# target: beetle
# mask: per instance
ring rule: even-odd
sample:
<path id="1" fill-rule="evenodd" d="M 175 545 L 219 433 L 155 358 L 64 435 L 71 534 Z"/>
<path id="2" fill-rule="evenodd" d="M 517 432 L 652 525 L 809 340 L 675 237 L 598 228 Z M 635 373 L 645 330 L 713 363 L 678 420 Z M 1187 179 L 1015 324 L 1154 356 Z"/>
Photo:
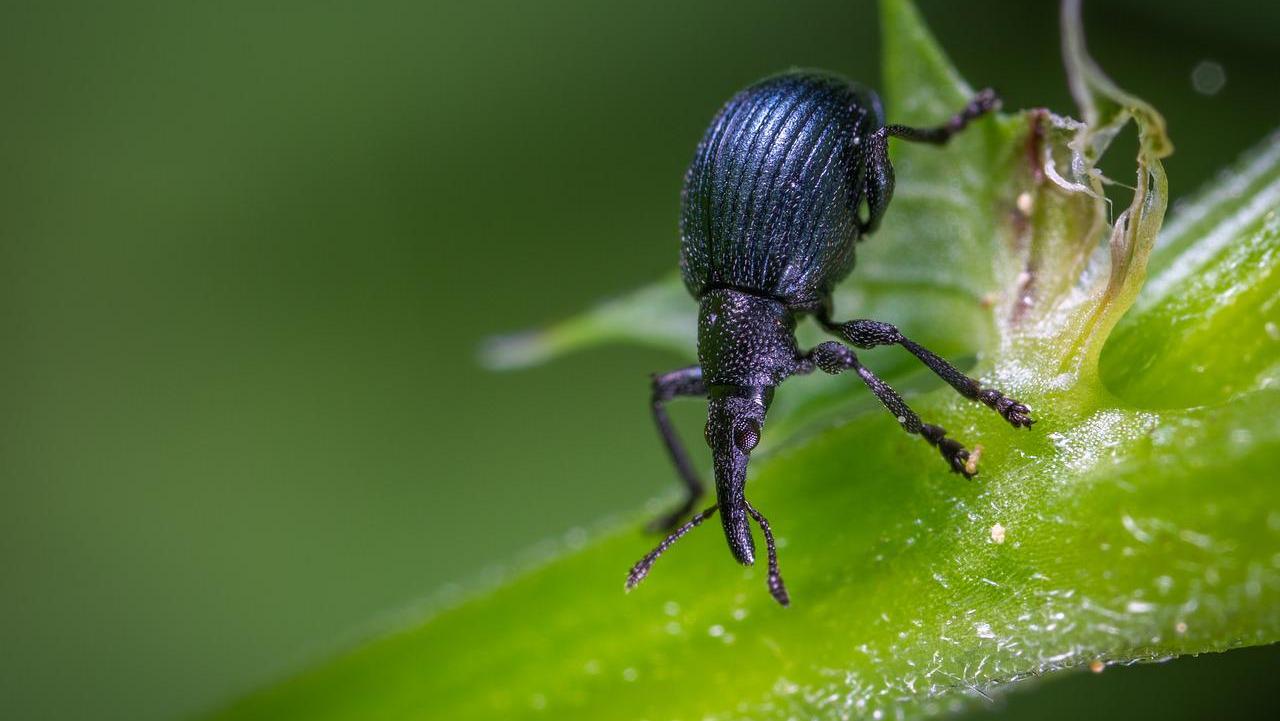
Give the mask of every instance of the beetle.
<path id="1" fill-rule="evenodd" d="M 748 460 L 761 437 L 775 388 L 789 377 L 820 370 L 831 375 L 853 370 L 905 429 L 936 447 L 953 472 L 973 477 L 968 451 L 940 426 L 922 422 L 893 388 L 860 363 L 853 348 L 900 345 L 965 397 L 988 405 L 1014 427 L 1028 428 L 1034 423 L 1028 406 L 965 375 L 949 362 L 904 336 L 894 325 L 874 320 L 833 321 L 832 289 L 854 269 L 856 244 L 878 228 L 893 195 L 894 173 L 886 151 L 889 137 L 942 146 L 974 120 L 1000 106 L 993 90 L 983 90 L 943 125 L 925 128 L 885 124 L 881 101 L 873 90 L 826 71 L 795 70 L 765 78 L 737 94 L 721 108 L 700 142 L 684 179 L 680 220 L 682 280 L 699 305 L 697 348 L 699 364 L 652 376 L 652 416 L 685 488 L 684 502 L 651 525 L 671 533 L 629 571 L 625 587 L 630 590 L 646 577 L 655 561 L 681 537 L 719 511 L 730 553 L 741 565 L 753 565 L 756 553 L 749 520 L 759 524 L 768 548 L 768 590 L 778 603 L 789 606 L 789 596 L 778 569 L 776 547 L 769 522 L 745 497 Z M 716 503 L 684 522 L 705 490 L 667 415 L 666 404 L 677 397 L 705 396 L 709 404 L 704 436 L 713 457 Z M 844 343 L 829 341 L 802 352 L 794 336 L 797 321 L 808 316 Z"/>

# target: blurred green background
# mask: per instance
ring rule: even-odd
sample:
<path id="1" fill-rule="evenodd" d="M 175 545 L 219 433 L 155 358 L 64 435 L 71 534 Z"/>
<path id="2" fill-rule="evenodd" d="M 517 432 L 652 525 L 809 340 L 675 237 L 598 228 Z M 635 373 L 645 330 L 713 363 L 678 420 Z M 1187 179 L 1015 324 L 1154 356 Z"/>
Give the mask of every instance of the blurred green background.
<path id="1" fill-rule="evenodd" d="M 170 719 L 201 712 L 360 636 L 362 627 L 450 583 L 472 579 L 531 545 L 671 493 L 676 482 L 647 417 L 647 374 L 680 361 L 652 351 L 605 350 L 526 372 L 493 375 L 477 366 L 475 350 L 485 336 L 544 323 L 673 269 L 680 176 L 709 117 L 741 85 L 790 65 L 821 66 L 876 82 L 878 25 L 871 0 L 775 2 L 392 2 L 357 3 L 5 3 L 0 12 L 0 564 L 0 717 L 16 719 Z M 1085 8 L 1091 50 L 1115 78 L 1165 111 L 1178 152 L 1167 164 L 1176 199 L 1279 124 L 1280 6 L 1244 0 L 1111 0 Z M 1010 108 L 1039 105 L 1070 112 L 1059 61 L 1055 3 L 924 0 L 921 9 L 969 80 L 1001 89 Z M 1269 685 L 1280 654 L 1266 649 L 1068 680 L 1010 700 L 1005 716 L 1161 712 L 1192 717 L 1209 708 L 1185 700 L 1191 679 L 1231 698 L 1235 712 L 1274 703 Z M 1193 88 L 1192 70 L 1204 60 L 1219 63 L 1227 81 L 1212 95 Z M 693 437 L 701 410 L 691 403 L 676 414 Z"/>

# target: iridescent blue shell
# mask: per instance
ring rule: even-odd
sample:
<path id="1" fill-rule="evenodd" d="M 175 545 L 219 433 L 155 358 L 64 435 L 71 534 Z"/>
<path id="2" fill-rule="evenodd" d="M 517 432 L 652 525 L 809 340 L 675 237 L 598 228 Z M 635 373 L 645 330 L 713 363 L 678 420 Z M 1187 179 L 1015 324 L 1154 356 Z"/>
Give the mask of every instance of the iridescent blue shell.
<path id="1" fill-rule="evenodd" d="M 793 71 L 764 79 L 736 95 L 720 110 L 699 145 L 685 178 L 681 219 L 681 271 L 686 286 L 696 298 L 715 288 L 732 288 L 778 299 L 792 307 L 812 306 L 854 268 L 854 246 L 860 234 L 859 207 L 863 197 L 868 135 L 884 124 L 880 101 L 873 91 L 833 74 L 813 71 Z"/>

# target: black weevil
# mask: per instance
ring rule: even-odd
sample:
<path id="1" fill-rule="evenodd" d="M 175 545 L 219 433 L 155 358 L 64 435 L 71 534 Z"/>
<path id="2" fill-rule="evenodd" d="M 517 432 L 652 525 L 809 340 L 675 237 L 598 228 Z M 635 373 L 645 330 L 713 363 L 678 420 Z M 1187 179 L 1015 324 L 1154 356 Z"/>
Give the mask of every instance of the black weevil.
<path id="1" fill-rule="evenodd" d="M 767 544 L 769 592 L 784 607 L 790 601 L 778 570 L 775 545 L 768 521 L 744 496 L 749 455 L 759 441 L 775 387 L 790 376 L 819 369 L 832 375 L 853 369 L 904 428 L 937 447 L 953 472 L 971 477 L 968 451 L 937 425 L 923 423 L 892 387 L 868 370 L 849 347 L 833 340 L 801 352 L 793 335 L 798 317 L 811 316 L 827 331 L 858 349 L 895 344 L 905 348 L 964 396 L 990 406 L 1016 428 L 1033 424 L 1028 407 L 964 375 L 947 361 L 902 335 L 895 326 L 874 320 L 832 321 L 831 289 L 854 268 L 855 244 L 878 227 L 893 193 L 894 176 L 887 152 L 888 137 L 942 145 L 974 119 L 999 106 L 995 92 L 985 89 L 945 124 L 931 129 L 885 124 L 880 100 L 872 90 L 826 72 L 792 71 L 764 79 L 736 95 L 720 110 L 699 145 L 684 181 L 681 223 L 681 271 L 686 288 L 699 302 L 698 365 L 653 376 L 651 412 L 687 491 L 685 502 L 653 524 L 668 531 L 688 515 L 704 489 L 665 412 L 665 402 L 680 396 L 708 396 L 705 438 L 712 451 L 717 502 L 681 525 L 630 570 L 625 587 L 633 589 L 672 543 L 719 510 L 729 547 L 736 561 L 751 566 L 755 551 L 748 518 L 759 523 Z"/>

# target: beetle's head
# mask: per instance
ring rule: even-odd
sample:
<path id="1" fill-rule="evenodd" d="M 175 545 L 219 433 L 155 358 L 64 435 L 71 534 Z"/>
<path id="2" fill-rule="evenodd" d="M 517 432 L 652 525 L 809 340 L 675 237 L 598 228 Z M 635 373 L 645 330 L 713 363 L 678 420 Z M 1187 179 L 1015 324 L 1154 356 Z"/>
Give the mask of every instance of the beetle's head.
<path id="1" fill-rule="evenodd" d="M 759 442 L 772 392 L 772 387 L 714 386 L 710 389 L 705 438 L 712 452 L 716 486 L 717 502 L 728 544 L 735 559 L 746 566 L 754 562 L 754 545 L 750 529 L 745 494 L 746 473 L 750 454 Z"/>
<path id="2" fill-rule="evenodd" d="M 768 555 L 768 588 L 774 599 L 783 606 L 789 605 L 789 596 L 778 570 L 775 541 L 766 518 L 748 502 L 745 496 L 746 474 L 750 453 L 758 444 L 773 390 L 773 385 L 759 385 L 753 386 L 712 384 L 709 388 L 709 409 L 705 437 L 712 451 L 716 482 L 717 504 L 693 516 L 689 521 L 666 537 L 657 547 L 634 565 L 627 576 L 626 589 L 631 590 L 646 577 L 655 561 L 674 543 L 719 510 L 729 547 L 736 560 L 745 565 L 754 564 L 754 546 L 748 519 L 753 519 L 758 523 L 765 538 Z"/>

